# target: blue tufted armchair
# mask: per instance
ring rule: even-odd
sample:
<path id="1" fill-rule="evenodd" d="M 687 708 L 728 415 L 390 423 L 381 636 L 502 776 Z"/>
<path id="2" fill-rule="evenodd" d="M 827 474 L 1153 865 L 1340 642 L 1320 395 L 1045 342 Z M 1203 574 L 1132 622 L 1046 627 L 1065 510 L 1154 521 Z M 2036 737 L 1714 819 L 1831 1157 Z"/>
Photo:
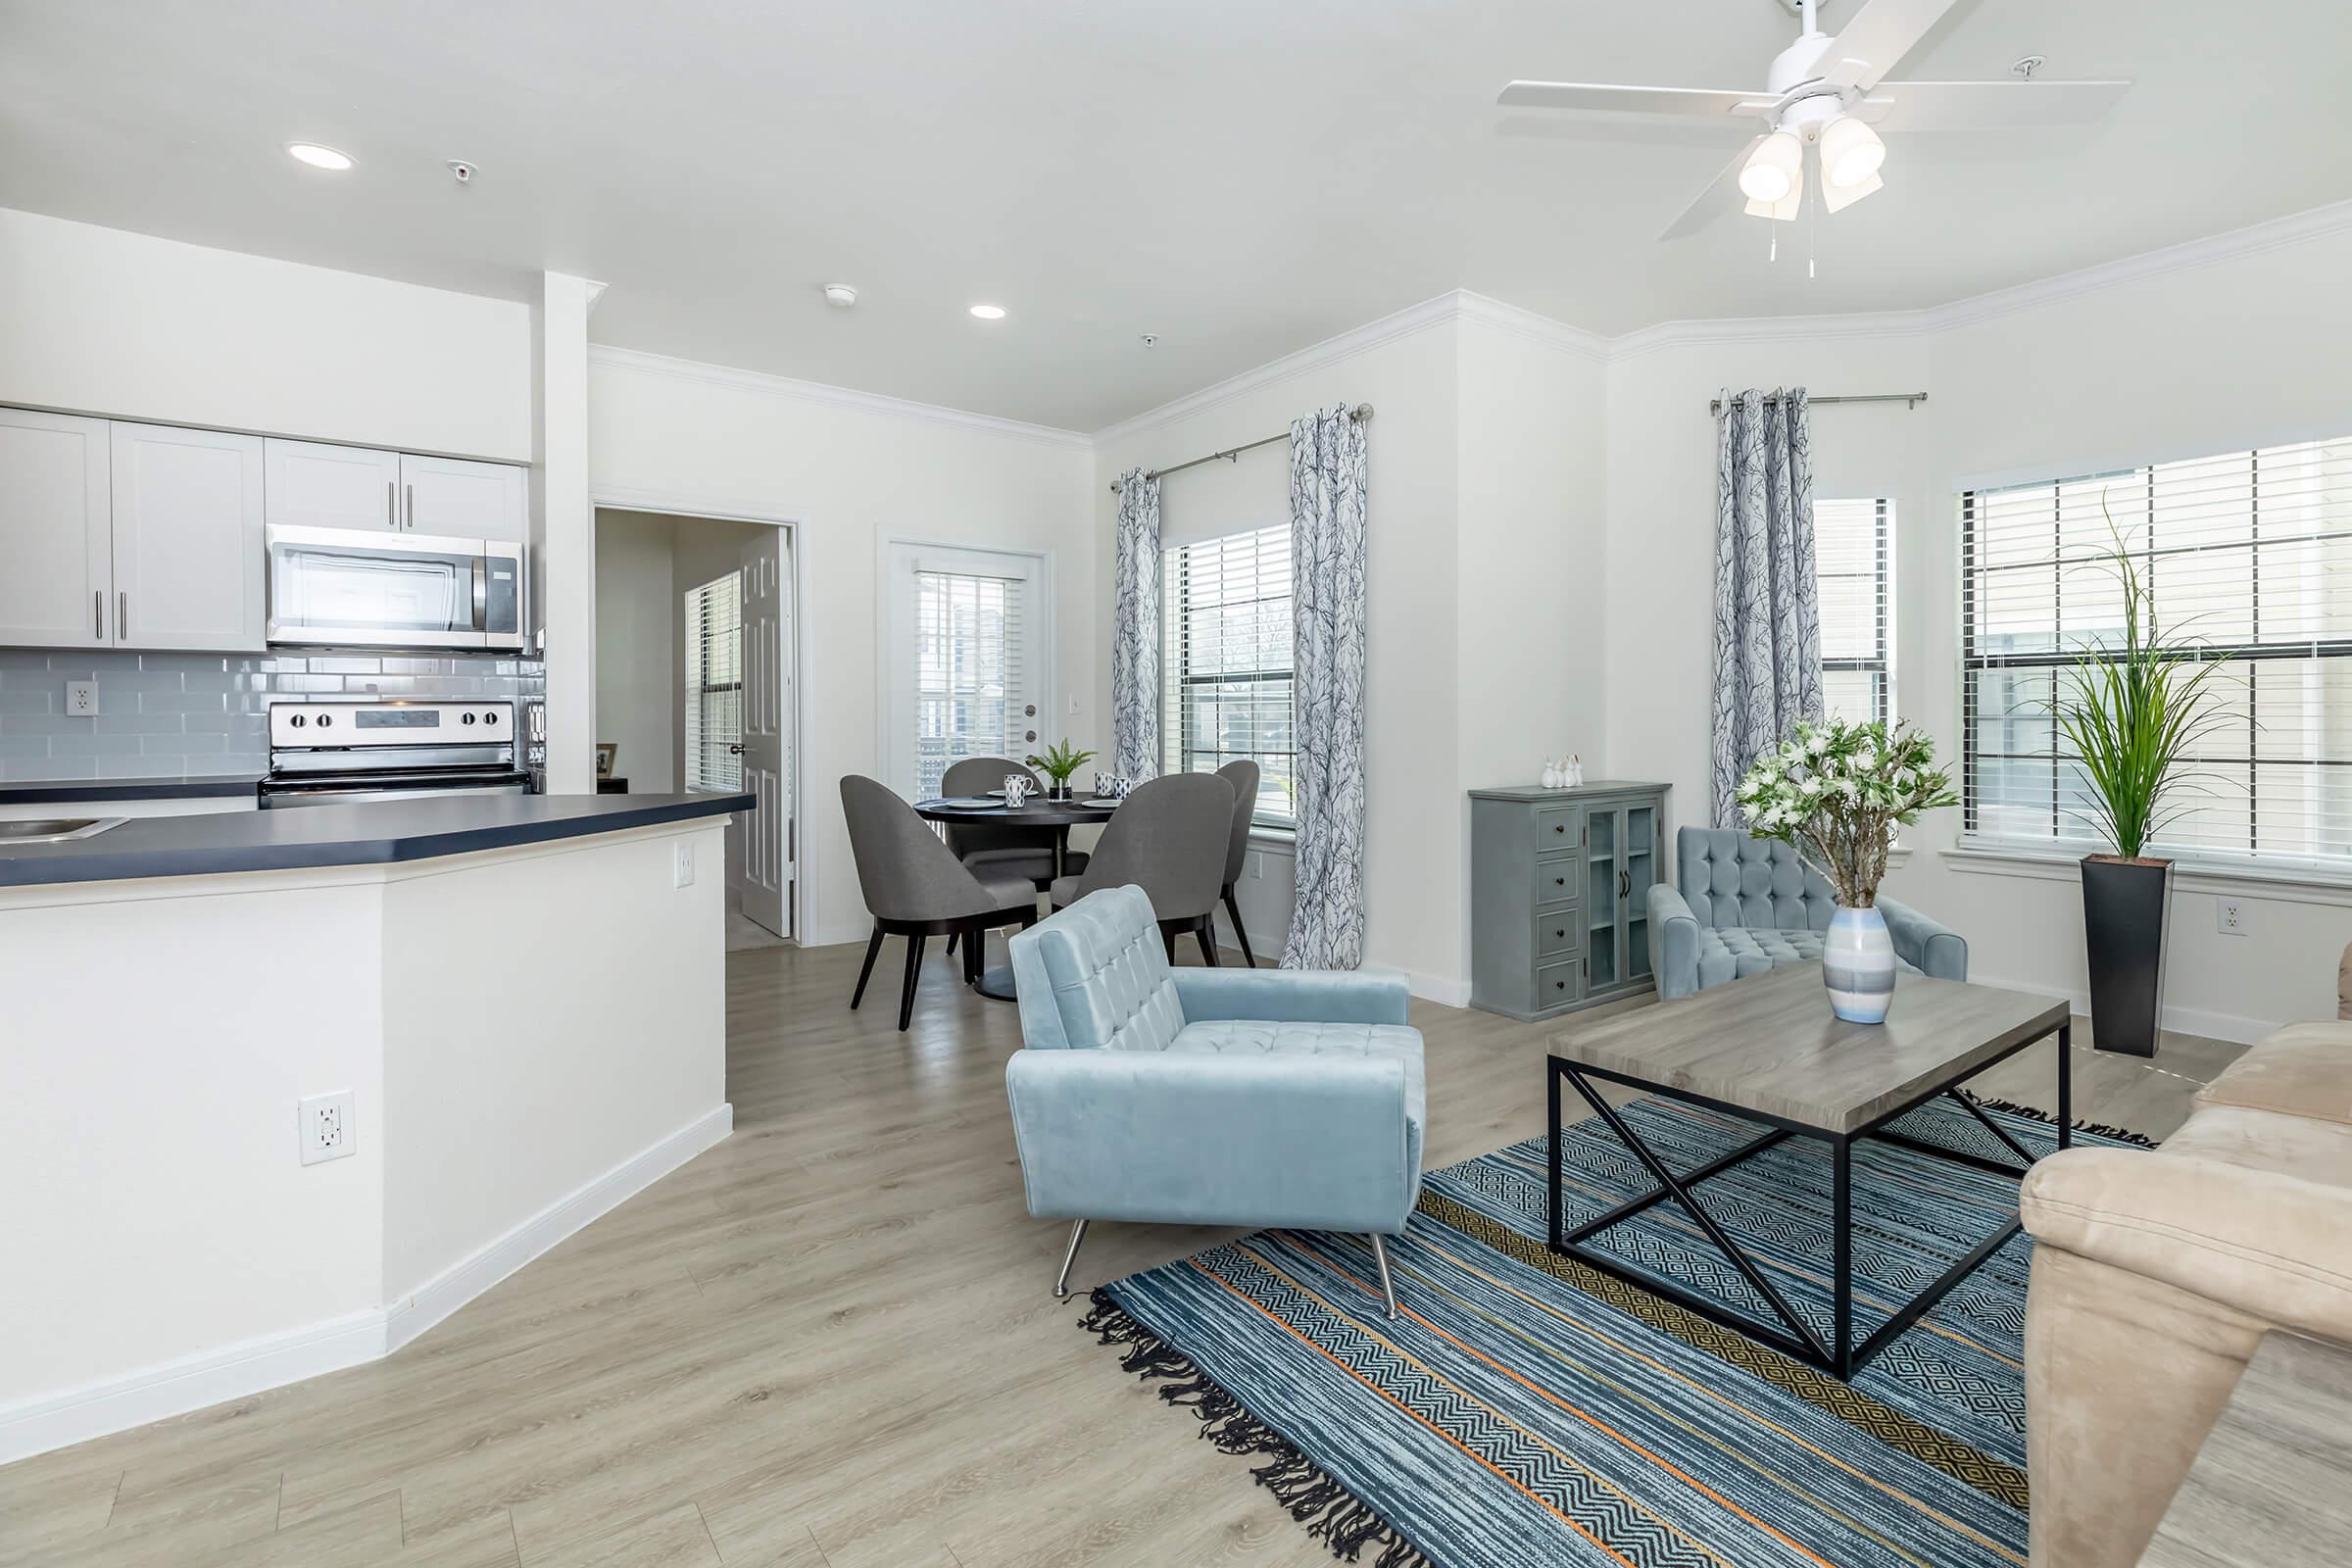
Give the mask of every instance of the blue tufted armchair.
<path id="1" fill-rule="evenodd" d="M 1402 977 L 1375 973 L 1170 967 L 1152 905 L 1139 886 L 1099 889 L 1010 941 L 1024 1045 L 1007 1062 L 1006 1083 L 1028 1204 L 1033 1215 L 1074 1221 L 1054 1294 L 1066 1298 L 1069 1272 L 1091 1219 L 1309 1228 L 1368 1234 L 1389 1316 L 1396 1309 L 1382 1235 L 1401 1234 L 1418 1199 L 1426 1106 L 1422 1036 L 1406 1023 L 1407 992 Z"/>
<path id="2" fill-rule="evenodd" d="M 1803 864 L 1792 847 L 1731 830 L 1683 827 L 1677 833 L 1679 890 L 1659 883 L 1647 895 L 1655 968 L 1661 999 L 1674 1000 L 1730 980 L 1763 972 L 1786 963 L 1820 959 L 1836 900 L 1827 878 Z M 1910 907 L 1881 897 L 1876 905 L 1886 921 L 1900 967 L 1939 978 L 1966 980 L 1968 949 L 1964 939 Z"/>

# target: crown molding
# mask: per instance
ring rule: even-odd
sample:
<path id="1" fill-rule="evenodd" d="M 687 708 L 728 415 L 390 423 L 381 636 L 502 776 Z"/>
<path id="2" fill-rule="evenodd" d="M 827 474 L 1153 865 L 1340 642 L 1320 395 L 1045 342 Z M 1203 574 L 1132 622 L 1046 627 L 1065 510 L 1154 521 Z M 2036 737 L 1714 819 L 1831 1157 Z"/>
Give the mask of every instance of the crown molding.
<path id="1" fill-rule="evenodd" d="M 1668 348 L 1804 341 L 1903 338 L 1922 336 L 1936 330 L 1935 312 L 1906 311 L 1744 318 L 1675 319 L 1640 328 L 1608 340 L 1610 364 L 1626 361 Z"/>
<path id="2" fill-rule="evenodd" d="M 1613 350 L 1610 338 L 1473 291 L 1457 290 L 1452 296 L 1459 318 L 1477 321 L 1509 334 L 1596 363 L 1606 361 Z"/>
<path id="3" fill-rule="evenodd" d="M 591 368 L 709 384 L 761 396 L 822 404 L 884 416 L 912 419 L 1054 447 L 1091 451 L 1093 440 L 1086 433 L 778 375 L 608 345 L 590 344 L 587 355 Z"/>

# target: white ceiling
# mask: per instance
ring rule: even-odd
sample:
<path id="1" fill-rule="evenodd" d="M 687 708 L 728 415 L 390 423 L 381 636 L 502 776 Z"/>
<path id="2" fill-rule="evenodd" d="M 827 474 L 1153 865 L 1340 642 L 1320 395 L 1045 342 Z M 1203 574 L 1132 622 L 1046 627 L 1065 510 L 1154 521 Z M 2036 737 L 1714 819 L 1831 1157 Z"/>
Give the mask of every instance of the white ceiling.
<path id="1" fill-rule="evenodd" d="M 1743 129 L 1502 112 L 1492 100 L 1511 76 L 1750 88 L 1795 29 L 1774 0 L 1003 0 L 824 6 L 757 0 L 0 0 L 0 205 L 460 289 L 522 297 L 544 268 L 608 281 L 592 329 L 600 341 L 1090 430 L 1405 305 L 1462 286 L 1607 334 L 1670 318 L 1923 307 L 2352 197 L 2352 8 L 2337 0 L 1963 0 L 1894 75 L 1927 80 L 1997 75 L 2030 51 L 2056 76 L 2131 74 L 2138 83 L 2110 121 L 2086 129 L 1891 138 L 1885 193 L 1818 225 L 1818 277 L 1806 278 L 1803 226 L 1768 265 L 1764 221 L 1735 218 L 1673 245 L 1652 238 L 1723 165 Z M 297 137 L 340 146 L 361 162 L 342 177 L 300 169 L 279 149 Z M 838 278 L 860 288 L 855 313 L 829 313 L 816 286 Z M 441 166 L 459 156 L 481 168 L 462 191 Z M 977 299 L 1012 313 L 992 325 L 964 314 Z M 1824 24 L 1835 31 L 1857 0 L 1829 0 Z"/>

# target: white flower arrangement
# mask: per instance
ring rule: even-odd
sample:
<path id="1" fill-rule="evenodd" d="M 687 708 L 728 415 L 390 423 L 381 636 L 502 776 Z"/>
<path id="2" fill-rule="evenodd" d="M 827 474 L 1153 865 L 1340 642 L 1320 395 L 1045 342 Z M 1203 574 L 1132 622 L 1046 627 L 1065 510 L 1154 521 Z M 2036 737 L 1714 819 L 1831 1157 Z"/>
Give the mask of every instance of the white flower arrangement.
<path id="1" fill-rule="evenodd" d="M 1934 767 L 1934 744 L 1912 727 L 1834 720 L 1798 723 L 1781 746 L 1757 760 L 1742 777 L 1736 796 L 1743 821 L 1752 835 L 1788 844 L 1831 882 L 1840 904 L 1853 908 L 1873 907 L 1889 850 L 1900 828 L 1914 824 L 1924 811 L 1957 804 L 1947 773 Z"/>

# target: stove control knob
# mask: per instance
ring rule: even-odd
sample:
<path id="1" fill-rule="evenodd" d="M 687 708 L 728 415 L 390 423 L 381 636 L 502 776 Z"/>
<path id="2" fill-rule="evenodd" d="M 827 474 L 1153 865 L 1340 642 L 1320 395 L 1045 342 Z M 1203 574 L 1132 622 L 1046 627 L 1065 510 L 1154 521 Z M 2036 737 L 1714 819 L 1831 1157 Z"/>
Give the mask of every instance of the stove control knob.
<path id="1" fill-rule="evenodd" d="M 462 722 L 466 725 L 473 725 L 476 721 L 476 715 L 470 711 L 463 712 L 462 718 Z"/>
<path id="2" fill-rule="evenodd" d="M 495 726 L 499 721 L 499 716 L 496 710 L 486 710 L 482 716 L 482 723 Z"/>
<path id="3" fill-rule="evenodd" d="M 293 726 L 298 727 L 305 725 L 307 721 L 306 716 L 300 713 L 296 713 L 289 716 L 288 722 Z"/>
<path id="4" fill-rule="evenodd" d="M 333 720 L 332 714 L 322 713 L 317 716 L 317 724 L 321 727 L 331 726 Z"/>

